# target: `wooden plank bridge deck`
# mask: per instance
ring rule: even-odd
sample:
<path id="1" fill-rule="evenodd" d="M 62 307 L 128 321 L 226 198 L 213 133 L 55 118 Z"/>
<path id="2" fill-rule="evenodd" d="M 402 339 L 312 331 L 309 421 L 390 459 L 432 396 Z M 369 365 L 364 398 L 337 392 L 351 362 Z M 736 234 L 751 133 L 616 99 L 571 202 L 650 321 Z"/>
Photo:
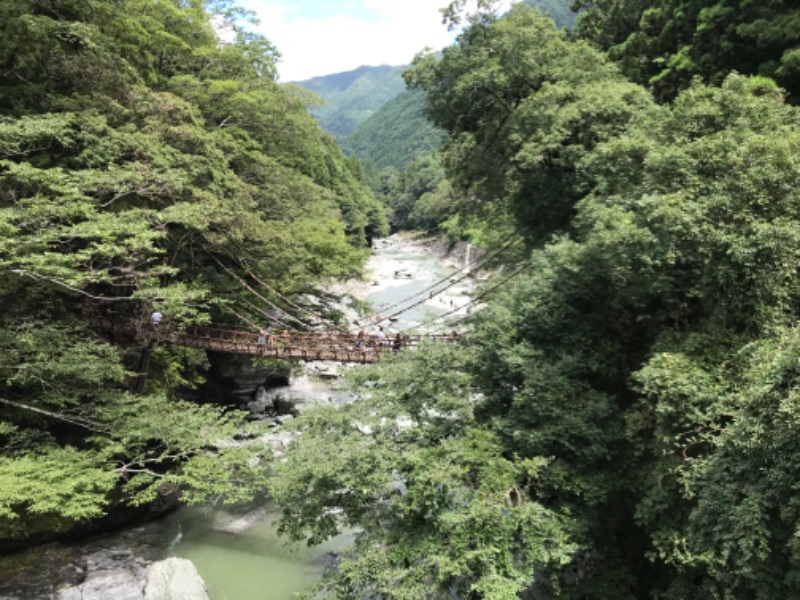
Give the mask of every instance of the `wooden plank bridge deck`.
<path id="1" fill-rule="evenodd" d="M 356 334 L 344 332 L 307 332 L 292 330 L 283 330 L 267 335 L 264 343 L 259 343 L 259 333 L 215 327 L 195 327 L 182 331 L 172 331 L 159 325 L 148 327 L 153 339 L 165 343 L 231 354 L 270 357 L 306 361 L 325 361 L 363 363 L 377 362 L 382 354 L 416 346 L 424 339 L 438 340 L 450 343 L 455 343 L 458 339 L 456 335 L 402 335 L 399 343 L 394 336 L 383 338 L 367 335 L 360 341 Z"/>

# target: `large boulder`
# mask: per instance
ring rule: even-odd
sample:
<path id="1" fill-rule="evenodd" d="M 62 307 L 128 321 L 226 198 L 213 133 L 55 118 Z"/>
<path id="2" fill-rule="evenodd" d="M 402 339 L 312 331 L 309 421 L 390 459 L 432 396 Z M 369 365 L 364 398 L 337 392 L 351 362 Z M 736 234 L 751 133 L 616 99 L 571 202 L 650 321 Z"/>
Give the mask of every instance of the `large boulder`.
<path id="1" fill-rule="evenodd" d="M 191 561 L 179 558 L 171 558 L 151 564 L 145 560 L 135 556 L 128 550 L 112 550 L 96 552 L 87 558 L 87 575 L 85 580 L 79 585 L 59 590 L 54 596 L 54 600 L 209 600 L 204 581 Z"/>
<path id="2" fill-rule="evenodd" d="M 60 590 L 55 595 L 56 600 L 142 600 L 145 579 L 148 569 L 147 562 L 133 555 L 132 551 L 125 549 L 111 549 L 96 552 L 88 556 L 86 560 L 87 578 L 79 585 Z"/>
<path id="3" fill-rule="evenodd" d="M 193 563 L 186 559 L 172 557 L 154 564 L 150 569 L 144 591 L 144 600 L 209 600 L 205 584 Z"/>
<path id="4" fill-rule="evenodd" d="M 246 409 L 252 414 L 262 414 L 271 411 L 275 408 L 273 399 L 267 392 L 263 386 L 259 386 L 256 391 L 254 400 L 246 405 Z"/>
<path id="5" fill-rule="evenodd" d="M 78 588 L 73 588 L 59 592 L 58 600 L 107 600 L 112 598 L 116 600 L 143 600 L 142 581 L 138 575 L 127 570 L 105 572 L 92 577 Z"/>

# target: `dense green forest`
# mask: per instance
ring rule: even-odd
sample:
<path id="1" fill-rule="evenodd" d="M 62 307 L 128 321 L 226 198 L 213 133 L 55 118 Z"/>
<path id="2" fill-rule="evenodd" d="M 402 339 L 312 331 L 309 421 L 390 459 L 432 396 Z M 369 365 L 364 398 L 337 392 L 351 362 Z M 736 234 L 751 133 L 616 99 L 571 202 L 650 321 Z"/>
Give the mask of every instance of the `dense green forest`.
<path id="1" fill-rule="evenodd" d="M 451 2 L 444 16 L 466 25 L 456 42 L 439 54 L 421 54 L 404 76 L 411 89 L 424 94 L 426 117 L 446 136 L 441 154 L 418 157 L 403 171 L 386 172 L 377 185 L 379 199 L 391 199 L 395 224 L 436 229 L 494 246 L 501 273 L 478 293 L 485 306 L 462 325 L 461 345 L 425 346 L 353 372 L 350 383 L 359 400 L 344 407 L 320 406 L 285 425 L 300 433 L 267 478 L 249 449 L 212 450 L 215 440 L 242 433 L 240 414 L 182 400 L 178 391 L 199 383 L 208 367 L 202 352 L 147 344 L 147 336 L 112 332 L 93 324 L 110 320 L 134 331 L 154 308 L 174 326 L 257 316 L 234 276 L 263 283 L 267 299 L 325 308 L 324 282 L 359 274 L 369 238 L 386 232 L 383 208 L 365 185 L 365 168 L 346 156 L 305 110 L 315 100 L 297 86 L 274 82 L 277 49 L 245 28 L 247 16 L 223 1 L 10 0 L 0 4 L 0 289 L 6 309 L 0 317 L 0 537 L 23 536 L 95 517 L 122 503 L 145 503 L 168 489 L 181 489 L 186 500 L 239 499 L 265 489 L 283 508 L 282 532 L 314 544 L 348 529 L 356 543 L 310 597 L 516 600 L 524 591 L 540 599 L 781 600 L 800 596 L 800 330 L 800 110 L 792 103 L 796 82 L 796 10 L 787 2 L 580 0 L 577 33 L 566 32 L 523 2 L 501 16 L 493 0 Z M 211 23 L 221 21 L 237 33 L 235 42 L 220 44 Z"/>
<path id="2" fill-rule="evenodd" d="M 731 71 L 774 78 L 789 94 L 789 103 L 798 103 L 800 94 L 800 13 L 794 0 L 717 0 L 713 2 L 692 0 L 573 0 L 573 7 L 584 11 L 578 29 L 580 36 L 591 41 L 604 50 L 619 64 L 626 75 L 635 81 L 652 86 L 656 97 L 663 100 L 673 99 L 678 92 L 688 87 L 695 74 L 710 83 L 721 84 Z"/>
<path id="3" fill-rule="evenodd" d="M 362 160 L 380 170 L 390 167 L 400 171 L 409 165 L 414 159 L 437 152 L 443 139 L 443 133 L 435 128 L 424 115 L 425 95 L 418 91 L 404 91 L 390 100 L 356 128 L 344 141 L 344 147 Z"/>
<path id="4" fill-rule="evenodd" d="M 572 40 L 523 4 L 499 18 L 488 1 L 468 16 L 457 1 L 449 14 L 470 25 L 442 55 L 420 56 L 406 78 L 412 87 L 426 92 L 428 117 L 448 135 L 441 164 L 459 200 L 458 215 L 473 216 L 527 248 L 523 258 L 505 265 L 506 283 L 470 322 L 466 345 L 408 353 L 357 375 L 353 384 L 363 400 L 340 410 L 322 408 L 294 424 L 304 434 L 277 470 L 271 489 L 285 508 L 284 531 L 317 542 L 348 526 L 360 531 L 355 548 L 314 597 L 453 598 L 512 599 L 528 587 L 535 598 L 784 599 L 800 596 L 798 399 L 800 221 L 800 114 L 773 79 L 731 73 L 694 80 L 690 69 L 676 83 L 674 100 L 625 77 L 625 67 L 596 48 L 596 39 Z M 732 29 L 749 30 L 752 13 L 729 14 Z M 786 49 L 776 48 L 755 73 L 785 61 Z M 595 8 L 621 11 L 629 2 L 608 0 Z M 747 72 L 748 52 L 729 71 Z M 711 12 L 722 3 L 691 3 Z"/>
<path id="5" fill-rule="evenodd" d="M 257 449 L 210 450 L 213 442 L 241 432 L 240 415 L 179 400 L 178 390 L 198 384 L 208 365 L 204 352 L 151 344 L 144 324 L 151 311 L 159 310 L 170 327 L 243 318 L 261 319 L 267 302 L 244 303 L 237 277 L 258 277 L 264 301 L 284 303 L 266 289 L 278 289 L 301 305 L 316 295 L 328 279 L 357 276 L 367 254 L 366 239 L 385 230 L 384 212 L 363 182 L 360 166 L 346 156 L 306 111 L 306 92 L 274 82 L 277 51 L 267 40 L 244 31 L 247 16 L 224 1 L 9 0 L 0 3 L 0 290 L 4 310 L 0 320 L 0 538 L 24 537 L 102 515 L 113 505 L 149 502 L 161 491 L 183 487 L 187 498 L 245 497 L 263 486 L 263 472 L 250 460 Z M 236 40 L 221 45 L 211 23 L 226 23 Z M 114 332 L 95 325 L 112 322 Z"/>

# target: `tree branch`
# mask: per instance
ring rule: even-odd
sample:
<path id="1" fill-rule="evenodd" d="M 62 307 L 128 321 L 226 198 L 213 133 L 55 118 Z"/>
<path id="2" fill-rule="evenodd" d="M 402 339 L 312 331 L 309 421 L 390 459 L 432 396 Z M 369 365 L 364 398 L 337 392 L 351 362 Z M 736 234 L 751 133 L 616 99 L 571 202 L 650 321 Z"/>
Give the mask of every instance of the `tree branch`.
<path id="1" fill-rule="evenodd" d="M 10 269 L 9 272 L 38 281 L 47 281 L 74 293 L 82 295 L 93 300 L 104 302 L 141 302 L 145 299 L 130 297 L 113 297 L 97 296 L 70 285 L 56 278 L 47 276 L 24 269 Z"/>
<path id="2" fill-rule="evenodd" d="M 100 428 L 99 425 L 73 417 L 68 417 L 61 414 L 19 403 L 6 399 L 0 398 L 0 403 L 20 409 L 32 412 L 69 423 L 96 433 L 100 433 L 108 435 L 112 432 Z"/>

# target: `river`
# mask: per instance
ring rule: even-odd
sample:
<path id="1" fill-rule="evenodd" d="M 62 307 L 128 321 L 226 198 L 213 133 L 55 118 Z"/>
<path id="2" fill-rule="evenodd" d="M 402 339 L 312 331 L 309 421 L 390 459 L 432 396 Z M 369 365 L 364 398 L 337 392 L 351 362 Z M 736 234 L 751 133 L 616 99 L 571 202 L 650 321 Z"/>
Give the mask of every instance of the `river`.
<path id="1" fill-rule="evenodd" d="M 159 520 L 70 544 L 47 544 L 15 555 L 0 557 L 0 600 L 50 600 L 57 597 L 57 589 L 79 584 L 91 566 L 101 560 L 145 565 L 172 555 L 192 560 L 205 581 L 211 600 L 288 600 L 320 579 L 325 569 L 330 568 L 336 553 L 346 549 L 352 542 L 351 536 L 343 535 L 320 547 L 288 546 L 276 533 L 276 512 L 265 503 L 232 511 L 216 508 L 182 508 Z M 366 301 L 388 318 L 383 322 L 387 334 L 422 327 L 444 313 L 454 311 L 457 318 L 468 300 L 470 283 L 460 283 L 441 294 L 432 296 L 426 289 L 437 281 L 451 277 L 456 269 L 438 261 L 421 245 L 398 236 L 378 241 L 368 267 L 368 281 L 343 285 L 338 291 L 346 291 Z M 293 381 L 296 394 L 308 390 L 317 396 L 329 390 L 332 398 L 336 395 L 327 382 L 306 373 L 297 373 Z M 401 314 L 393 314 L 415 302 L 392 305 L 424 291 L 419 297 L 424 302 Z M 441 323 L 433 323 L 432 328 L 441 327 Z"/>

